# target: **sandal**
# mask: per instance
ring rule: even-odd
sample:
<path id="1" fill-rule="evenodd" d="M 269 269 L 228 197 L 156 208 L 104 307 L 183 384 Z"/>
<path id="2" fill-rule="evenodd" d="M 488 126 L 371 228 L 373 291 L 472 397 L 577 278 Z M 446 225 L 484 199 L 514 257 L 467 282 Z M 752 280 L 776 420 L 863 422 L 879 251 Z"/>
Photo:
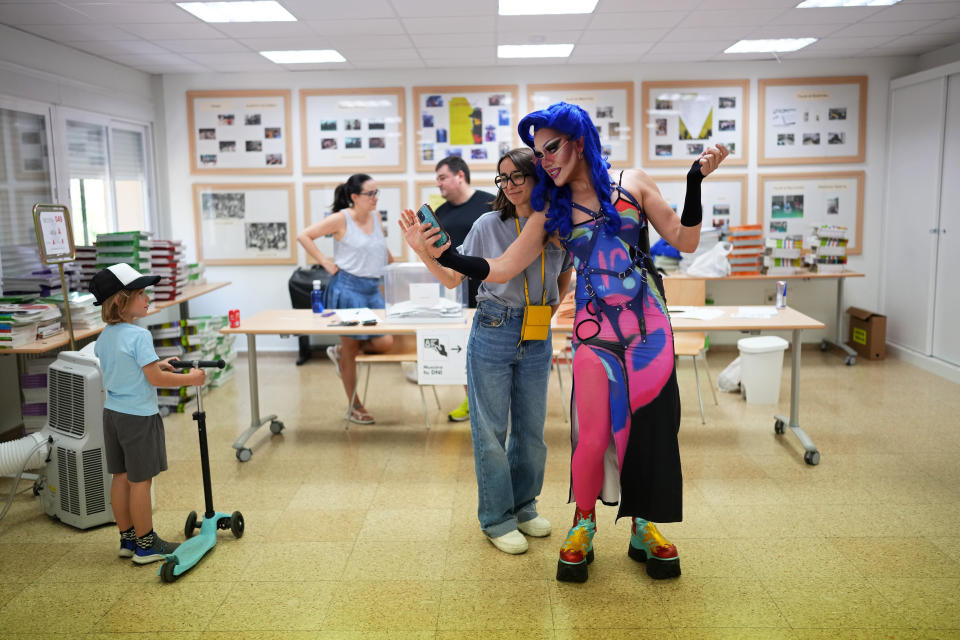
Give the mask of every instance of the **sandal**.
<path id="1" fill-rule="evenodd" d="M 357 424 L 372 424 L 376 421 L 372 416 L 363 409 L 357 407 L 353 407 L 350 412 L 348 419 L 351 422 Z"/>

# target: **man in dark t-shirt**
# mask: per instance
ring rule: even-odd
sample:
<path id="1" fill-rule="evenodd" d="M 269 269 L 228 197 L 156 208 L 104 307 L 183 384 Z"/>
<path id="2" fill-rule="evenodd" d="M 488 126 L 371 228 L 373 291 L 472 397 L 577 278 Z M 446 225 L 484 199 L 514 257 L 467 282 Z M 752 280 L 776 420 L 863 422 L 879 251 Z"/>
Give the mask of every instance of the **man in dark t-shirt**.
<path id="1" fill-rule="evenodd" d="M 480 216 L 492 210 L 492 205 L 495 195 L 470 187 L 470 171 L 466 162 L 460 156 L 447 156 L 436 165 L 436 179 L 438 187 L 446 201 L 435 212 L 442 226 L 451 237 L 451 245 L 455 248 L 461 246 L 474 223 Z M 465 399 L 459 406 L 448 414 L 448 420 L 456 422 L 469 420 L 469 402 Z M 468 297 L 465 303 L 471 308 L 476 308 L 476 298 L 479 282 L 468 278 Z"/>
<path id="2" fill-rule="evenodd" d="M 446 202 L 435 211 L 441 224 L 451 237 L 453 248 L 461 246 L 473 224 L 481 215 L 490 211 L 494 198 L 493 194 L 472 188 L 470 184 L 470 171 L 466 162 L 459 156 L 450 156 L 441 160 L 436 167 L 436 182 Z M 476 295 L 479 283 L 471 279 L 468 282 L 469 294 L 465 302 L 469 308 L 476 308 Z"/>

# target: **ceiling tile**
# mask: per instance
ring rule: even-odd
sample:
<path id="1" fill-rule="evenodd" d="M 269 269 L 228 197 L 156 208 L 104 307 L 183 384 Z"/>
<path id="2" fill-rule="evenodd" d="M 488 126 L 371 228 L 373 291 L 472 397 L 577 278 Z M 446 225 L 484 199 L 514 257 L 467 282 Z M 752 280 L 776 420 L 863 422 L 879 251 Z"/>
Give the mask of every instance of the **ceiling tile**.
<path id="1" fill-rule="evenodd" d="M 58 42 L 68 42 L 81 41 L 86 42 L 100 40 L 130 39 L 131 35 L 110 25 L 20 25 L 19 28 L 44 38 Z"/>
<path id="2" fill-rule="evenodd" d="M 855 37 L 862 36 L 891 35 L 895 36 L 902 35 L 907 35 L 924 28 L 933 26 L 934 22 L 928 21 L 919 22 L 917 21 L 911 21 L 907 22 L 861 22 L 847 27 L 832 34 L 832 37 L 839 37 L 841 38 L 851 36 Z"/>
<path id="3" fill-rule="evenodd" d="M 578 44 L 600 44 L 612 42 L 631 42 L 635 43 L 652 42 L 656 42 L 662 39 L 669 31 L 669 29 L 594 29 L 592 28 L 585 31 L 579 39 Z"/>
<path id="4" fill-rule="evenodd" d="M 784 12 L 777 18 L 777 22 L 784 25 L 821 24 L 852 24 L 865 19 L 879 12 L 881 8 L 867 7 L 835 7 L 833 8 L 822 8 L 798 9 Z"/>
<path id="5" fill-rule="evenodd" d="M 402 48 L 413 47 L 415 43 L 405 34 L 399 35 L 384 35 L 373 38 L 365 38 L 361 45 L 356 37 L 343 35 L 341 36 L 323 36 L 324 40 L 329 42 L 337 48 L 349 46 L 356 48 L 359 45 L 365 48 L 379 50 L 395 48 Z M 431 46 L 434 38 L 430 38 Z"/>
<path id="6" fill-rule="evenodd" d="M 925 34 L 923 35 L 912 35 L 900 37 L 889 41 L 881 46 L 890 48 L 919 46 L 923 48 L 923 52 L 932 51 L 957 41 L 951 35 L 945 34 Z"/>
<path id="7" fill-rule="evenodd" d="M 219 33 L 235 38 L 266 38 L 309 37 L 315 34 L 314 30 L 305 22 L 272 22 L 270 23 L 218 23 L 214 26 Z"/>
<path id="8" fill-rule="evenodd" d="M 879 36 L 834 38 L 830 38 L 816 42 L 802 50 L 806 50 L 822 52 L 827 51 L 836 51 L 838 56 L 842 58 L 842 51 L 847 50 L 861 50 L 874 47 L 891 41 L 894 36 L 884 35 Z"/>
<path id="9" fill-rule="evenodd" d="M 701 4 L 699 9 L 722 10 L 739 10 L 752 12 L 761 9 L 772 9 L 781 11 L 794 8 L 799 4 L 800 0 L 711 0 Z"/>
<path id="10" fill-rule="evenodd" d="M 193 53 L 183 54 L 184 58 L 197 63 L 213 67 L 222 64 L 232 65 L 247 64 L 254 65 L 258 67 L 269 66 L 274 66 L 274 63 L 258 53 L 251 51 L 242 51 L 244 52 L 220 53 Z"/>
<path id="11" fill-rule="evenodd" d="M 688 42 L 679 42 L 663 41 L 657 44 L 652 48 L 659 53 L 670 54 L 674 53 L 679 54 L 711 54 L 721 53 L 735 42 L 737 39 L 728 39 L 726 40 L 719 40 Z"/>
<path id="12" fill-rule="evenodd" d="M 780 54 L 782 58 L 791 60 L 796 59 L 819 58 L 846 58 L 854 56 L 868 49 L 869 48 L 843 48 L 819 50 L 809 47 L 798 51 Z"/>
<path id="13" fill-rule="evenodd" d="M 663 0 L 599 0 L 598 4 L 593 14 L 624 12 L 649 12 L 662 11 L 665 4 Z M 683 11 L 694 10 L 702 4 L 702 0 L 671 0 L 669 4 L 669 8 L 676 11 Z"/>
<path id="14" fill-rule="evenodd" d="M 404 69 L 415 68 L 423 68 L 425 65 L 422 60 L 382 60 L 380 61 L 356 61 L 352 63 L 355 68 L 362 69 L 400 68 Z"/>
<path id="15" fill-rule="evenodd" d="M 404 33 L 403 25 L 398 19 L 360 19 L 308 21 L 308 25 L 318 34 L 348 34 L 367 35 L 400 34 Z"/>
<path id="16" fill-rule="evenodd" d="M 960 18 L 957 19 L 938 21 L 935 25 L 922 29 L 916 32 L 918 34 L 938 34 L 942 33 L 953 34 L 957 36 L 958 41 L 960 41 Z"/>
<path id="17" fill-rule="evenodd" d="M 285 50 L 310 50 L 336 48 L 330 38 L 325 36 L 314 35 L 309 37 L 283 38 L 266 38 L 240 39 L 235 41 L 243 45 L 248 50 L 252 50 L 256 52 L 262 51 Z"/>
<path id="18" fill-rule="evenodd" d="M 116 61 L 125 65 L 137 67 L 141 65 L 148 66 L 183 65 L 191 65 L 193 61 L 179 55 L 171 53 L 159 54 L 127 54 L 111 54 L 102 56 Z"/>
<path id="19" fill-rule="evenodd" d="M 586 28 L 593 18 L 592 14 L 580 14 L 578 15 L 534 16 L 498 16 L 496 24 L 498 31 L 528 31 L 538 33 L 546 33 L 559 30 L 580 30 Z"/>
<path id="20" fill-rule="evenodd" d="M 437 34 L 430 36 L 428 44 L 432 47 L 447 47 L 472 46 L 493 46 L 497 40 L 497 36 L 492 33 L 453 33 L 451 34 Z"/>
<path id="21" fill-rule="evenodd" d="M 686 17 L 687 13 L 676 11 L 658 11 L 660 12 L 637 13 L 612 13 L 596 14 L 590 24 L 590 29 L 600 29 L 663 28 L 674 27 Z"/>
<path id="22" fill-rule="evenodd" d="M 751 34 L 755 28 L 747 26 L 741 27 L 732 27 L 728 26 L 719 31 L 716 29 L 708 27 L 682 27 L 670 30 L 664 35 L 664 40 L 676 42 L 693 42 L 705 40 L 715 40 L 720 35 L 730 39 L 731 42 L 744 38 Z"/>
<path id="23" fill-rule="evenodd" d="M 469 60 L 473 58 L 488 58 L 496 55 L 496 49 L 492 46 L 472 46 L 470 47 L 447 48 L 443 47 L 419 47 L 419 54 L 424 60 L 442 58 L 447 58 L 453 60 Z"/>
<path id="24" fill-rule="evenodd" d="M 498 0 L 470 0 L 469 2 L 448 0 L 395 0 L 394 4 L 402 16 L 409 17 L 451 17 L 474 16 L 496 16 L 498 12 Z"/>
<path id="25" fill-rule="evenodd" d="M 302 64 L 280 65 L 285 71 L 294 72 L 319 71 L 339 70 L 348 69 L 354 67 L 348 62 L 340 62 L 338 63 L 324 63 Z"/>
<path id="26" fill-rule="evenodd" d="M 532 44 L 555 43 L 577 43 L 582 35 L 582 31 L 553 31 L 542 33 L 533 33 L 521 31 L 510 31 L 506 32 L 497 32 L 496 39 L 497 44 Z"/>
<path id="27" fill-rule="evenodd" d="M 704 54 L 694 53 L 686 53 L 666 54 L 658 53 L 655 46 L 651 51 L 640 59 L 640 63 L 662 63 L 685 62 L 696 62 L 705 61 L 712 58 Z"/>
<path id="28" fill-rule="evenodd" d="M 344 48 L 339 51 L 350 61 L 391 60 L 420 60 L 420 55 L 416 49 L 411 47 L 407 48 L 388 50 L 369 49 L 358 45 L 351 48 Z"/>
<path id="29" fill-rule="evenodd" d="M 584 45 L 578 44 L 570 56 L 570 61 L 583 61 L 587 58 L 610 61 L 624 62 L 637 59 L 652 48 L 654 43 L 622 43 L 620 44 L 594 44 Z"/>
<path id="30" fill-rule="evenodd" d="M 754 9 L 749 11 L 730 10 L 726 11 L 697 11 L 690 13 L 688 17 L 681 22 L 679 26 L 688 27 L 706 26 L 718 28 L 767 25 L 783 12 L 778 9 Z"/>
<path id="31" fill-rule="evenodd" d="M 405 18 L 401 20 L 407 32 L 411 34 L 418 34 L 429 35 L 434 33 L 457 32 L 465 33 L 488 32 L 494 30 L 495 18 L 491 16 L 467 18 Z"/>
<path id="32" fill-rule="evenodd" d="M 119 28 L 149 40 L 172 39 L 187 39 L 220 38 L 226 37 L 214 28 L 203 23 L 147 23 L 136 22 L 116 24 Z"/>
<path id="33" fill-rule="evenodd" d="M 193 65 L 164 65 L 160 66 L 142 65 L 136 68 L 144 72 L 157 75 L 170 74 L 193 74 L 206 73 L 211 70 L 201 65 L 191 64 Z"/>
<path id="34" fill-rule="evenodd" d="M 163 48 L 176 53 L 221 53 L 245 51 L 249 51 L 249 49 L 239 42 L 231 39 L 223 38 L 219 39 L 168 40 L 157 40 L 153 42 Z"/>
<path id="35" fill-rule="evenodd" d="M 36 24 L 45 25 L 57 25 L 88 24 L 96 22 L 92 18 L 76 10 L 57 3 L 47 2 L 32 2 L 30 3 L 20 3 L 0 4 L 0 24 L 4 24 L 14 26 Z"/>
<path id="36" fill-rule="evenodd" d="M 885 7 L 874 15 L 868 18 L 867 21 L 907 21 L 930 20 L 944 20 L 960 16 L 960 2 L 925 2 Z"/>
<path id="37" fill-rule="evenodd" d="M 364 0 L 359 4 L 347 2 L 336 2 L 312 0 L 282 0 L 282 4 L 300 21 L 319 20 L 394 18 L 395 14 L 388 0 Z"/>
<path id="38" fill-rule="evenodd" d="M 79 11 L 97 21 L 108 23 L 135 22 L 184 23 L 192 23 L 198 21 L 196 17 L 172 3 L 156 2 L 101 2 L 95 3 L 72 5 Z"/>
<path id="39" fill-rule="evenodd" d="M 844 27 L 841 25 L 813 24 L 801 25 L 792 25 L 770 24 L 751 29 L 747 37 L 751 39 L 794 38 L 812 37 L 819 38 L 824 38 Z"/>
<path id="40" fill-rule="evenodd" d="M 170 52 L 154 44 L 142 40 L 130 41 L 118 40 L 116 41 L 102 41 L 80 42 L 69 43 L 72 47 L 98 55 L 103 55 L 107 56 L 115 54 L 143 54 L 168 53 Z"/>

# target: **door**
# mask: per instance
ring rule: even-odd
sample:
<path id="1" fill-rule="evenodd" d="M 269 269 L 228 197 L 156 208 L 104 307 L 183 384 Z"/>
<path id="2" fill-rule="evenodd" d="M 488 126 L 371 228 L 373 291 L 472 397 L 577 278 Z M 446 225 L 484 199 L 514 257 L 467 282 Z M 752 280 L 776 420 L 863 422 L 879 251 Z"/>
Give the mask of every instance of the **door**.
<path id="1" fill-rule="evenodd" d="M 885 248 L 882 259 L 884 274 L 884 310 L 887 316 L 887 340 L 926 355 L 931 355 L 934 294 L 937 262 L 942 144 L 941 140 L 946 86 L 944 77 L 933 80 L 893 88 L 891 93 L 886 204 Z"/>
<path id="2" fill-rule="evenodd" d="M 943 175 L 940 203 L 939 243 L 937 253 L 937 272 L 932 356 L 960 366 L 960 285 L 957 280 L 960 275 L 960 196 L 960 182 L 957 178 L 957 173 L 960 169 L 960 74 L 953 74 L 948 80 L 943 156 Z"/>

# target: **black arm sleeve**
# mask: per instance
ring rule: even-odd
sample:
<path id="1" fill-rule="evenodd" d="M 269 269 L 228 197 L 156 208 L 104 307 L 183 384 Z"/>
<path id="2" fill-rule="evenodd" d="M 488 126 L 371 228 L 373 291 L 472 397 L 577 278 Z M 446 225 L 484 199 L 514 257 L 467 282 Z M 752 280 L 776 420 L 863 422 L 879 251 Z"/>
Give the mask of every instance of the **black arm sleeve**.
<path id="1" fill-rule="evenodd" d="M 687 175 L 687 182 L 685 198 L 681 218 L 681 225 L 688 227 L 693 227 L 699 225 L 702 220 L 701 183 L 704 177 L 700 169 L 699 161 L 695 160 Z"/>
<path id="2" fill-rule="evenodd" d="M 452 269 L 467 276 L 472 279 L 479 281 L 486 279 L 490 271 L 490 266 L 486 259 L 478 257 L 468 256 L 464 256 L 460 254 L 451 246 L 437 259 L 438 263 L 445 267 Z"/>

